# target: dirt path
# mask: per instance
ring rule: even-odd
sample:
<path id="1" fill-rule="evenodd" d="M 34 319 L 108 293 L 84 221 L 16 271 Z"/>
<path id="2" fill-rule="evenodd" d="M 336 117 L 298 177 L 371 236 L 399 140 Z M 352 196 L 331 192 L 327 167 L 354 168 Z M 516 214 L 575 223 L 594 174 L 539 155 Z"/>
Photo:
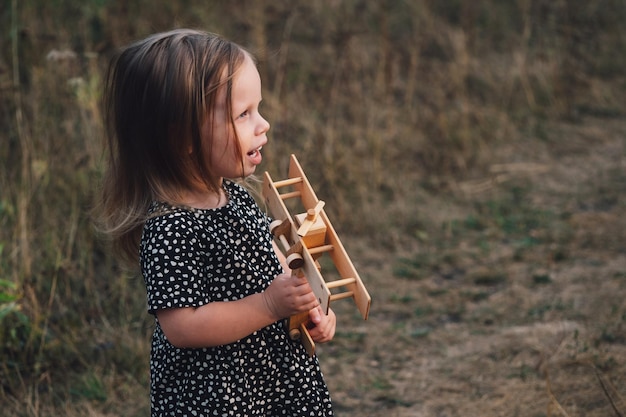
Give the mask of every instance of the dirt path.
<path id="1" fill-rule="evenodd" d="M 415 252 L 388 254 L 358 247 L 358 242 L 346 243 L 360 262 L 359 270 L 374 299 L 369 322 L 360 321 L 353 306 L 343 302 L 334 304 L 340 318 L 337 340 L 319 350 L 339 416 L 588 416 L 614 416 L 626 414 L 626 224 L 624 191 L 626 187 L 626 123 L 614 120 L 586 120 L 584 124 L 551 127 L 546 139 L 514 144 L 500 154 L 510 174 L 493 188 L 465 199 L 465 203 L 498 201 L 498 191 L 521 187 L 524 192 L 517 206 L 536 221 L 531 223 L 512 209 L 502 215 L 504 225 L 508 219 L 525 219 L 527 237 L 493 231 L 491 225 L 475 230 L 465 229 L 449 244 L 416 245 L 415 251 L 428 249 L 436 259 L 427 267 L 415 266 L 414 276 L 400 276 L 394 268 L 400 259 L 416 259 Z M 437 248 L 446 252 L 437 258 Z"/>

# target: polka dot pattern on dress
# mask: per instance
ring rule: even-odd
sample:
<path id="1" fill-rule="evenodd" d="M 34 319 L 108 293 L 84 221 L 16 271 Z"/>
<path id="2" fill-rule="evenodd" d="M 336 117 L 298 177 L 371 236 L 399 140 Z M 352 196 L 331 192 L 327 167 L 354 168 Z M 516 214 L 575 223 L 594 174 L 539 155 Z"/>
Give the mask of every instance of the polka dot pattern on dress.
<path id="1" fill-rule="evenodd" d="M 283 322 L 277 322 L 233 343 L 216 347 L 193 349 L 178 348 L 169 343 L 156 318 L 150 357 L 152 416 L 269 416 L 312 417 L 333 415 L 331 400 L 316 357 L 310 358 L 301 343 L 290 341 Z M 198 307 L 211 302 L 232 301 L 263 291 L 282 270 L 273 248 L 268 219 L 245 189 L 236 183 L 225 180 L 224 186 L 229 202 L 223 207 L 207 210 L 171 206 L 164 203 L 152 203 L 141 239 L 140 264 L 146 285 L 148 311 L 154 314 L 157 310 L 167 308 Z"/>

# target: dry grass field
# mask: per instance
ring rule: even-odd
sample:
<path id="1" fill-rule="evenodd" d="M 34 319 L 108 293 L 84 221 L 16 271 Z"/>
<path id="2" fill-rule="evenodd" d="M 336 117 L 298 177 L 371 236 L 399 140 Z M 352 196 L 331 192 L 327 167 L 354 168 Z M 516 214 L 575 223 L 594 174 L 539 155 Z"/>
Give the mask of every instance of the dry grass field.
<path id="1" fill-rule="evenodd" d="M 416 216 L 430 218 L 432 224 L 447 226 L 438 231 L 424 231 L 423 238 L 413 247 L 396 252 L 377 249 L 373 241 L 350 241 L 347 245 L 354 250 L 361 271 L 374 298 L 369 322 L 361 322 L 350 305 L 334 304 L 341 312 L 339 334 L 334 342 L 322 348 L 320 353 L 341 416 L 622 416 L 626 411 L 626 256 L 624 249 L 625 228 L 623 191 L 626 184 L 626 125 L 623 121 L 588 119 L 578 125 L 555 125 L 550 130 L 551 135 L 567 137 L 566 145 L 524 139 L 501 150 L 493 175 L 471 184 L 458 183 L 452 192 L 426 198 L 415 209 Z"/>
<path id="2" fill-rule="evenodd" d="M 100 106 L 102 78 L 109 58 L 118 47 L 152 32 L 185 26 L 218 32 L 246 46 L 257 55 L 264 88 L 264 112 L 272 125 L 262 168 L 278 179 L 284 175 L 289 154 L 296 154 L 373 298 L 369 321 L 363 321 L 350 300 L 337 301 L 338 331 L 333 342 L 319 347 L 319 356 L 340 417 L 448 417 L 457 416 L 589 417 L 626 416 L 626 87 L 626 4 L 620 0 L 555 2 L 546 0 L 409 1 L 319 0 L 287 2 L 240 0 L 230 2 L 137 0 L 9 0 L 0 5 L 0 357 L 0 414 L 13 417 L 148 416 L 148 363 L 151 320 L 145 311 L 145 291 L 140 275 L 122 269 L 94 228 L 90 213 L 101 176 L 103 127 Z"/>

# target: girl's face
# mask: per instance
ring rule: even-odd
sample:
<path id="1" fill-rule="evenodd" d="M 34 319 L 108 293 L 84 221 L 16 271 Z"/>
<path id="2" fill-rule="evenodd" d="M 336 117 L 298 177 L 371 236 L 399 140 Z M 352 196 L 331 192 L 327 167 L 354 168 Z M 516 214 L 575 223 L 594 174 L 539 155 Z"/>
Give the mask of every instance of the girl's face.
<path id="1" fill-rule="evenodd" d="M 212 138 L 211 165 L 217 175 L 223 178 L 237 178 L 251 175 L 262 160 L 261 149 L 267 142 L 266 134 L 271 125 L 259 114 L 259 106 L 262 100 L 261 89 L 261 79 L 254 63 L 250 57 L 246 55 L 245 59 L 233 78 L 231 95 L 232 109 L 226 109 L 226 87 L 221 88 L 216 98 L 215 121 L 212 127 L 207 122 L 203 128 L 204 138 Z M 237 155 L 237 149 L 234 142 L 238 138 L 241 151 L 241 155 Z M 234 130 L 229 122 L 231 113 L 234 121 Z"/>

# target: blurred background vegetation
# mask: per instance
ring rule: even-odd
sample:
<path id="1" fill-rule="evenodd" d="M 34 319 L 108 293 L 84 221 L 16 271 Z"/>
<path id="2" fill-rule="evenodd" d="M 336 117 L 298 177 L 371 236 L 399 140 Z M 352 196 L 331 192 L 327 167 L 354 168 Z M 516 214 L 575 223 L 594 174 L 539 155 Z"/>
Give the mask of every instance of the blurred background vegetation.
<path id="1" fill-rule="evenodd" d="M 0 401 L 27 415 L 58 415 L 59 410 L 101 410 L 128 415 L 145 413 L 150 320 L 146 313 L 142 277 L 121 270 L 93 229 L 88 213 L 98 188 L 102 159 L 101 81 L 110 57 L 119 47 L 151 33 L 178 27 L 192 27 L 219 33 L 250 49 L 258 57 L 264 90 L 264 112 L 272 125 L 263 168 L 278 178 L 284 174 L 288 155 L 295 152 L 342 234 L 363 238 L 371 247 L 390 251 L 409 246 L 437 226 L 419 208 L 425 200 L 488 172 L 494 160 L 494 149 L 512 140 L 526 137 L 548 141 L 547 125 L 553 121 L 581 122 L 584 117 L 623 118 L 626 83 L 626 4 L 621 0 L 560 1 L 548 0 L 405 0 L 211 1 L 189 0 L 3 0 L 0 6 L 0 350 Z"/>

